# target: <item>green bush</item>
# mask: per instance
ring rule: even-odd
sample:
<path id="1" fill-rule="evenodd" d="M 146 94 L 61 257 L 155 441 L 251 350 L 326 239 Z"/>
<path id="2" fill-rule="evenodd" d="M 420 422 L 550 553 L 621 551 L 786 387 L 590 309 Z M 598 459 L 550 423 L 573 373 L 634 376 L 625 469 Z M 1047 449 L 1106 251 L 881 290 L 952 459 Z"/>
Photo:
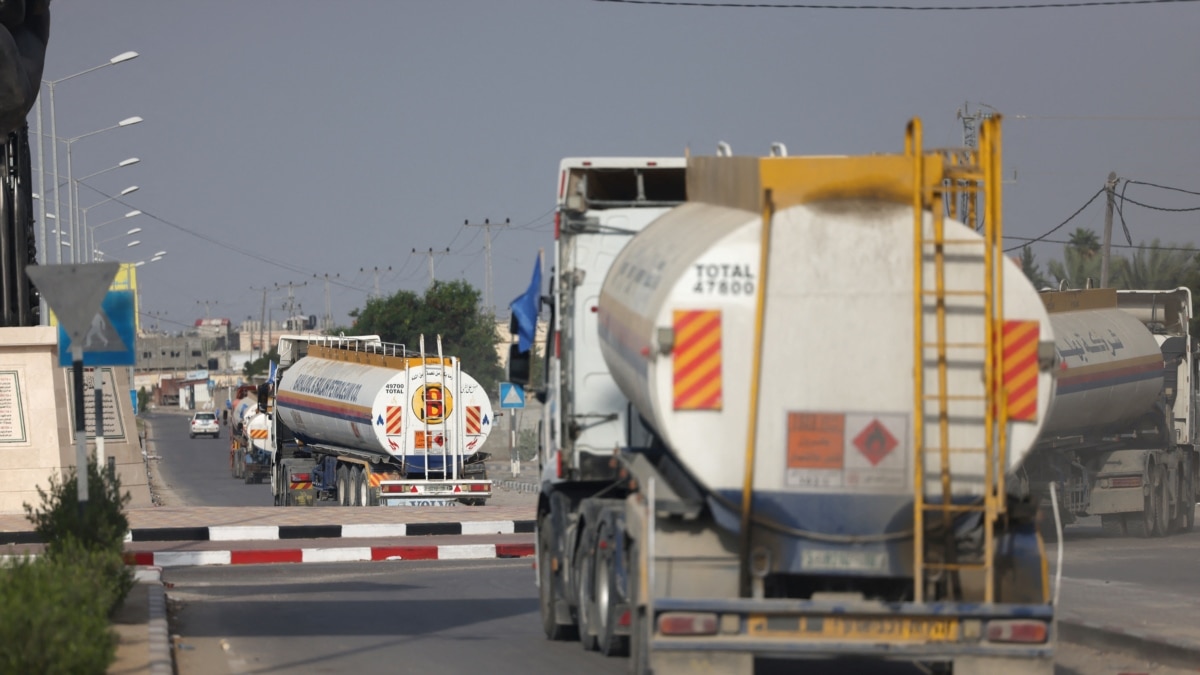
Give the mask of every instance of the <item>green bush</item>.
<path id="1" fill-rule="evenodd" d="M 87 466 L 89 499 L 85 510 L 80 509 L 75 468 L 68 469 L 61 481 L 51 477 L 49 490 L 38 489 L 42 507 L 35 509 L 26 503 L 26 515 L 45 544 L 45 554 L 37 559 L 18 559 L 0 569 L 0 675 L 12 673 L 104 674 L 117 653 L 115 636 L 109 629 L 109 619 L 132 589 L 133 577 L 122 556 L 128 521 L 123 511 L 131 496 L 122 493 L 114 468 L 100 469 L 93 459 Z"/>
<path id="2" fill-rule="evenodd" d="M 89 498 L 86 511 L 80 513 L 76 470 L 73 466 L 67 470 L 61 482 L 51 477 L 49 491 L 37 488 L 43 505 L 37 510 L 25 503 L 26 516 L 34 525 L 36 531 L 46 545 L 48 554 L 54 554 L 57 548 L 69 539 L 85 548 L 122 552 L 125 535 L 128 531 L 128 520 L 123 510 L 131 498 L 128 493 L 121 494 L 119 479 L 113 468 L 100 469 L 93 457 L 87 465 Z"/>
<path id="3" fill-rule="evenodd" d="M 0 570 L 0 674 L 42 673 L 49 674 L 104 674 L 115 657 L 116 643 L 114 634 L 109 630 L 108 615 L 112 600 L 95 581 L 97 573 L 91 566 L 91 559 L 46 558 L 18 559 Z"/>

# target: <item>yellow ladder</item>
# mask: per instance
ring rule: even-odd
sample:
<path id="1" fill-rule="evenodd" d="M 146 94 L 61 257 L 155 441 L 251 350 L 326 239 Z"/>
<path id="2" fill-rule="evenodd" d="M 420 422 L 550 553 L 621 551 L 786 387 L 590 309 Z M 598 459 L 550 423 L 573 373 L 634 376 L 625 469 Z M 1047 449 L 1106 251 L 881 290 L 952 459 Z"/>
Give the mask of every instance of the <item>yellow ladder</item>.
<path id="1" fill-rule="evenodd" d="M 1000 174 L 1000 117 L 983 121 L 978 150 L 924 152 L 919 119 L 909 125 L 905 152 L 913 162 L 914 274 L 914 602 L 924 602 L 931 574 L 940 574 L 944 585 L 934 588 L 931 600 L 954 600 L 953 583 L 964 570 L 984 573 L 984 602 L 995 602 L 994 555 L 994 525 L 1005 511 L 1004 480 L 1007 416 L 1003 387 L 1003 351 L 1000 339 L 1003 324 Z M 947 287 L 947 247 L 983 246 L 983 286 L 959 290 Z M 951 467 L 951 456 L 972 455 L 982 458 L 984 465 L 983 499 L 979 502 L 954 504 Z M 953 447 L 951 440 L 951 409 L 966 403 L 983 404 L 983 442 L 975 447 Z M 954 517 L 971 512 L 982 512 L 984 533 L 981 561 L 958 562 L 954 530 Z M 953 352 L 958 363 L 981 355 L 982 391 L 949 392 L 949 355 Z M 976 307 L 981 298 L 983 304 L 981 336 L 948 335 L 948 308 L 954 305 Z M 982 196 L 983 237 L 946 238 L 945 217 L 958 218 L 957 204 L 960 195 L 968 196 L 965 222 L 973 225 Z M 926 454 L 937 455 L 941 500 L 928 501 Z M 940 536 L 927 536 L 927 522 L 940 516 Z M 936 408 L 937 430 L 927 438 L 926 418 L 932 416 Z M 936 377 L 926 378 L 926 362 L 935 359 Z M 925 213 L 931 214 L 931 234 L 926 236 Z M 933 335 L 926 336 L 926 321 L 933 318 Z M 931 556 L 935 546 L 942 546 L 941 556 Z"/>

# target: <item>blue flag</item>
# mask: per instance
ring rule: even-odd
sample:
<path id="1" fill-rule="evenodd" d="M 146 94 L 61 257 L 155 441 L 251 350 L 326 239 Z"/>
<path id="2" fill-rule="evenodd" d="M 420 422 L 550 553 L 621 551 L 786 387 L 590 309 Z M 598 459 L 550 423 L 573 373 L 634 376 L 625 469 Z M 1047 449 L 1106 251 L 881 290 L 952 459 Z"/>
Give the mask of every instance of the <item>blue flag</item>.
<path id="1" fill-rule="evenodd" d="M 274 383 L 275 381 L 277 370 L 277 365 L 273 360 L 269 364 L 269 368 L 268 383 Z"/>
<path id="2" fill-rule="evenodd" d="M 541 277 L 541 261 L 539 255 L 535 262 L 531 283 L 526 291 L 509 305 L 518 328 L 518 350 L 523 353 L 528 351 L 532 348 L 535 338 L 540 305 Z"/>

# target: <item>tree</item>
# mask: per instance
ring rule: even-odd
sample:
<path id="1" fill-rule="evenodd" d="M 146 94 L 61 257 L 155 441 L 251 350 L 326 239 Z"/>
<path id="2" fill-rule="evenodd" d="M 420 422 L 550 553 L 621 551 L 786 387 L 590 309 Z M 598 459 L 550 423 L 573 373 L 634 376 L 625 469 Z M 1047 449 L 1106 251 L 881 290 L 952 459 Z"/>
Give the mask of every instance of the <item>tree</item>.
<path id="1" fill-rule="evenodd" d="M 243 375 L 248 382 L 257 376 L 261 376 L 265 377 L 269 371 L 269 363 L 273 361 L 278 363 L 279 359 L 278 351 L 276 347 L 272 347 L 266 354 L 255 360 L 246 363 L 243 369 Z"/>
<path id="2" fill-rule="evenodd" d="M 1195 287 L 1199 279 L 1196 254 L 1171 246 L 1163 246 L 1156 238 L 1149 245 L 1140 244 L 1119 277 L 1114 277 L 1113 286 L 1126 289 L 1165 290 L 1186 286 Z"/>
<path id="3" fill-rule="evenodd" d="M 1068 287 L 1078 289 L 1085 288 L 1089 279 L 1098 285 L 1102 263 L 1100 254 L 1101 244 L 1097 236 L 1093 231 L 1083 228 L 1077 228 L 1071 235 L 1068 243 L 1064 248 L 1063 262 L 1049 261 L 1048 270 L 1056 285 L 1065 281 Z M 1110 274 L 1113 279 L 1119 278 L 1120 271 L 1125 262 L 1123 258 L 1117 257 L 1110 260 Z"/>
<path id="4" fill-rule="evenodd" d="M 1036 289 L 1040 289 L 1051 286 L 1051 284 L 1042 273 L 1039 266 L 1035 261 L 1035 256 L 1029 246 L 1023 246 L 1022 253 L 1020 259 L 1022 270 L 1027 277 L 1032 283 Z"/>
<path id="5" fill-rule="evenodd" d="M 490 393 L 497 391 L 497 384 L 503 374 L 497 350 L 498 337 L 492 316 L 480 310 L 480 292 L 462 279 L 448 282 L 434 282 L 422 297 L 411 291 L 401 290 L 389 297 L 370 299 L 363 309 L 351 311 L 350 316 L 355 319 L 353 330 L 354 334 L 378 334 L 384 341 L 403 344 L 410 353 L 417 352 L 420 336 L 424 334 L 426 354 L 435 354 L 438 334 L 442 339 L 443 355 L 459 357 L 464 372 L 468 373 Z"/>

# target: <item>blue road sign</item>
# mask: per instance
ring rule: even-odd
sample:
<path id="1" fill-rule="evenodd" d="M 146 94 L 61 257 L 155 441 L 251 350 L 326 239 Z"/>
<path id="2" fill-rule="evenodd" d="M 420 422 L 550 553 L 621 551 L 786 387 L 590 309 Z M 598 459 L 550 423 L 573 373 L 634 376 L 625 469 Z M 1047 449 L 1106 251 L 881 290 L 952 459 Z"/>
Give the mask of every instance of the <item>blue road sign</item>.
<path id="1" fill-rule="evenodd" d="M 136 366 L 135 351 L 135 307 L 133 291 L 108 291 L 84 338 L 84 366 Z M 71 339 L 60 323 L 59 330 L 59 362 L 62 367 L 72 366 L 71 349 Z"/>
<path id="2" fill-rule="evenodd" d="M 502 382 L 499 385 L 499 391 L 500 407 L 503 409 L 517 409 L 525 407 L 525 392 L 521 385 L 512 383 Z"/>

